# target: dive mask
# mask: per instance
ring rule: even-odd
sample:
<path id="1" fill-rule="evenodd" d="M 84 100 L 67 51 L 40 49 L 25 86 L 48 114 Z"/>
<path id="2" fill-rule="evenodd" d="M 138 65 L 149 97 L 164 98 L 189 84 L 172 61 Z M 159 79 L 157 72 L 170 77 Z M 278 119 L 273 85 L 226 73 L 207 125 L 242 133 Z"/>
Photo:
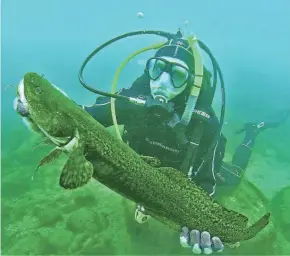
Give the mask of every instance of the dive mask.
<path id="1" fill-rule="evenodd" d="M 192 75 L 188 68 L 185 66 L 181 64 L 175 62 L 171 62 L 164 58 L 154 57 L 148 60 L 146 64 L 146 71 L 151 80 L 156 80 L 165 72 L 169 74 L 171 78 L 172 85 L 176 88 L 180 88 L 188 82 Z"/>
<path id="2" fill-rule="evenodd" d="M 150 79 L 150 86 L 151 94 L 154 98 L 166 103 L 180 94 L 184 91 L 191 77 L 194 76 L 190 72 L 187 66 L 184 62 L 174 58 L 166 57 L 153 57 L 155 58 L 150 58 L 147 62 L 145 71 Z"/>

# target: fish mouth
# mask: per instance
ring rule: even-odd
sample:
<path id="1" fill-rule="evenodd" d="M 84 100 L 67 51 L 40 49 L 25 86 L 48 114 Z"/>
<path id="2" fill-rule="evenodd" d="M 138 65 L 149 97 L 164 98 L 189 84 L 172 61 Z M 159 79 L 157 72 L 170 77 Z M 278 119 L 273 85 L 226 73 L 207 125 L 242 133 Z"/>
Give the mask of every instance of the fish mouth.
<path id="1" fill-rule="evenodd" d="M 15 99 L 14 98 L 13 106 L 17 113 L 23 117 L 29 117 L 29 108 L 24 92 L 24 79 L 22 79 L 19 84 L 17 88 L 17 95 Z"/>
<path id="2" fill-rule="evenodd" d="M 17 87 L 16 96 L 13 102 L 13 107 L 16 112 L 21 116 L 24 123 L 29 129 L 30 130 L 39 134 L 41 134 L 41 130 L 39 126 L 34 122 L 30 115 L 29 106 L 26 98 L 24 92 L 24 79 L 22 79 L 19 83 Z"/>
<path id="3" fill-rule="evenodd" d="M 24 79 L 22 79 L 19 83 L 17 89 L 16 96 L 13 102 L 13 106 L 16 112 L 21 116 L 23 121 L 25 124 L 29 129 L 30 130 L 50 139 L 53 144 L 60 146 L 66 145 L 71 139 L 71 137 L 57 137 L 49 135 L 42 127 L 33 120 L 30 114 L 29 107 L 27 100 L 25 96 L 24 89 L 25 84 L 24 83 Z"/>

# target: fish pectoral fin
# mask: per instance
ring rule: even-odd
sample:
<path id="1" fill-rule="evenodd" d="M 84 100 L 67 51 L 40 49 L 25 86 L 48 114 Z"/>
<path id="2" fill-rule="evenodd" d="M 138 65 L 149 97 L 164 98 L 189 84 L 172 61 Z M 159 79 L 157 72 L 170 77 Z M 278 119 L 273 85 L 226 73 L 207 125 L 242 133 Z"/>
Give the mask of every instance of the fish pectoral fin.
<path id="1" fill-rule="evenodd" d="M 88 161 L 87 160 L 84 155 L 84 149 L 81 147 L 76 147 L 71 153 L 69 158 L 66 162 L 61 174 L 59 182 L 60 186 L 66 189 L 75 189 L 84 185 L 87 184 L 92 177 L 93 173 L 93 165 Z"/>
<path id="2" fill-rule="evenodd" d="M 153 167 L 157 167 L 161 166 L 162 162 L 161 164 L 161 161 L 157 158 L 149 156 L 140 155 L 141 159 L 145 162 Z"/>
<path id="3" fill-rule="evenodd" d="M 44 157 L 40 162 L 34 171 L 32 177 L 32 181 L 34 178 L 34 176 L 36 172 L 37 172 L 40 167 L 41 166 L 52 162 L 57 159 L 61 155 L 62 151 L 62 149 L 58 147 L 54 148 L 51 152 L 50 150 L 49 154 Z"/>
<path id="4" fill-rule="evenodd" d="M 51 140 L 50 139 L 46 137 L 46 139 L 45 137 L 42 141 L 38 142 L 38 144 L 33 147 L 33 151 L 34 150 L 42 146 L 47 146 L 52 144 Z"/>
<path id="5" fill-rule="evenodd" d="M 67 144 L 62 147 L 64 152 L 68 153 L 71 152 L 79 146 L 79 142 L 80 138 L 79 132 L 80 131 L 76 130 L 75 129 L 73 138 L 69 141 L 68 142 Z"/>

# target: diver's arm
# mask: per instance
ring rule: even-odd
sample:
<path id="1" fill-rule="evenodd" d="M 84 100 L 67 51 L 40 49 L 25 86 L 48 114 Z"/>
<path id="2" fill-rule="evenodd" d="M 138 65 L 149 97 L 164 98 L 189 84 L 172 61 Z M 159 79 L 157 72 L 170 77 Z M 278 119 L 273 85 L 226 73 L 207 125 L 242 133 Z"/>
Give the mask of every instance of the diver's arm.
<path id="1" fill-rule="evenodd" d="M 111 110 L 111 97 L 104 97 L 102 96 L 97 98 L 95 104 L 88 106 L 81 106 L 99 122 L 106 127 L 113 125 Z M 115 105 L 117 120 L 119 124 L 124 124 L 129 117 L 140 114 L 144 109 L 142 106 L 136 105 L 127 101 L 120 99 L 115 99 Z M 124 89 L 120 90 L 118 94 L 124 96 L 130 97 L 137 98 L 141 96 L 145 93 L 144 89 L 148 87 L 148 79 L 144 74 L 136 79 L 133 83 L 129 89 Z"/>
<path id="2" fill-rule="evenodd" d="M 109 97 L 98 97 L 96 100 L 95 104 L 94 104 L 90 106 L 82 106 L 90 115 L 104 126 L 107 127 L 113 125 L 113 123 L 111 111 L 111 98 Z M 131 115 L 139 110 L 140 108 L 132 103 L 125 101 L 121 99 L 116 99 L 115 102 L 116 115 L 118 123 L 120 124 L 124 124 L 129 117 Z M 125 91 L 129 91 L 127 89 L 124 89 L 119 93 L 120 95 L 129 94 Z"/>
<path id="3" fill-rule="evenodd" d="M 204 190 L 208 192 L 210 196 L 214 196 L 216 183 L 215 174 L 221 167 L 222 161 L 224 157 L 226 143 L 227 141 L 224 135 L 222 133 L 217 144 L 215 141 L 217 134 L 219 131 L 219 122 L 215 115 L 211 119 L 207 124 L 204 129 L 203 135 L 200 142 L 199 156 L 196 160 L 200 163 L 197 170 L 193 170 L 193 176 L 195 172 L 195 176 L 193 178 Z M 210 153 L 208 155 L 208 149 L 211 147 Z"/>

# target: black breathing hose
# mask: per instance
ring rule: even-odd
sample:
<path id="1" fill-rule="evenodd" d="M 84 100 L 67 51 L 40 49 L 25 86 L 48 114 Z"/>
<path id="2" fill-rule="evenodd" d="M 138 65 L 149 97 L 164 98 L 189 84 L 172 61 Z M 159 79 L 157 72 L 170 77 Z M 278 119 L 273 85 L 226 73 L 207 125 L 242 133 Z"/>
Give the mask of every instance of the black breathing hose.
<path id="1" fill-rule="evenodd" d="M 79 80 L 82 85 L 88 90 L 94 93 L 109 97 L 130 101 L 130 98 L 118 94 L 114 94 L 101 91 L 94 88 L 89 85 L 84 81 L 83 76 L 83 71 L 87 64 L 91 59 L 94 56 L 100 51 L 107 46 L 115 42 L 124 38 L 133 36 L 138 35 L 156 35 L 164 37 L 168 40 L 175 38 L 179 35 L 178 34 L 174 34 L 162 31 L 148 30 L 144 30 L 142 31 L 138 31 L 126 33 L 110 40 L 98 47 L 86 58 L 81 67 L 79 73 Z M 212 54 L 208 47 L 201 41 L 197 40 L 199 45 L 209 56 L 211 60 L 213 67 L 214 74 L 213 81 L 214 92 L 215 92 L 217 83 L 217 74 L 218 74 L 221 84 L 222 103 L 221 106 L 220 123 L 219 130 L 216 139 L 208 149 L 208 154 L 210 154 L 216 145 L 221 134 L 222 127 L 224 122 L 225 110 L 225 89 L 223 77 L 221 70 L 215 58 Z"/>

